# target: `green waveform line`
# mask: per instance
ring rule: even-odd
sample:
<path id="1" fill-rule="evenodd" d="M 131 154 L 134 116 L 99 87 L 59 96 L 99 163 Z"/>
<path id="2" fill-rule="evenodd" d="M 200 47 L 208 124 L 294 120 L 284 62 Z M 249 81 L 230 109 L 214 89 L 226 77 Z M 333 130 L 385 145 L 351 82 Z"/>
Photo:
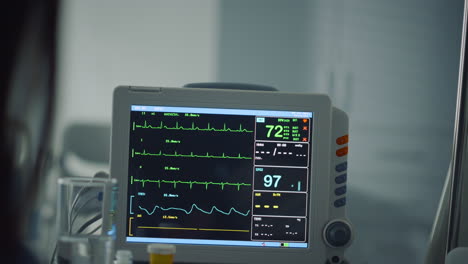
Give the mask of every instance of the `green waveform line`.
<path id="1" fill-rule="evenodd" d="M 229 211 L 225 212 L 219 209 L 215 206 L 212 207 L 210 211 L 206 211 L 200 208 L 195 204 L 192 204 L 191 209 L 188 211 L 182 208 L 178 208 L 174 207 L 164 208 L 157 205 L 156 204 L 151 212 L 144 208 L 140 206 L 139 205 L 140 210 L 146 211 L 145 212 L 149 215 L 153 215 L 157 208 L 163 211 L 176 210 L 181 211 L 187 214 L 188 215 L 192 213 L 194 209 L 196 209 L 201 212 L 206 214 L 210 214 L 211 216 L 215 210 L 220 213 L 226 215 L 230 215 L 234 212 L 240 215 L 244 216 L 248 216 L 250 212 L 250 210 L 249 210 L 245 213 L 240 212 L 235 209 L 235 208 L 231 207 Z"/>
<path id="2" fill-rule="evenodd" d="M 239 154 L 237 155 L 239 156 L 228 156 L 223 152 L 221 156 L 211 155 L 207 152 L 206 155 L 201 155 L 193 154 L 193 151 L 189 154 L 178 154 L 175 150 L 174 154 L 164 153 L 163 154 L 161 150 L 159 153 L 147 153 L 145 149 L 143 152 L 138 152 L 133 149 L 132 150 L 132 157 L 137 156 L 159 156 L 174 157 L 178 157 L 199 158 L 213 158 L 234 159 L 253 159 L 250 157 L 244 157 Z"/>
<path id="3" fill-rule="evenodd" d="M 177 121 L 175 127 L 171 127 L 164 125 L 163 121 L 161 121 L 159 126 L 154 126 L 147 124 L 147 120 L 146 122 L 145 120 L 144 125 L 139 125 L 134 122 L 133 123 L 133 131 L 137 128 L 150 129 L 161 129 L 174 130 L 195 131 L 204 131 L 225 132 L 242 132 L 251 133 L 254 131 L 242 128 L 242 124 L 239 125 L 239 129 L 235 129 L 227 128 L 225 123 L 224 122 L 223 128 L 217 128 L 211 127 L 211 123 L 208 123 L 207 128 L 202 128 L 195 126 L 194 122 L 192 122 L 192 126 L 191 127 L 187 127 L 179 126 L 179 124 Z"/>
<path id="4" fill-rule="evenodd" d="M 147 182 L 152 183 L 157 183 L 159 188 L 161 187 L 161 183 L 172 184 L 173 184 L 174 188 L 176 188 L 177 184 L 187 184 L 189 185 L 191 190 L 194 184 L 199 185 L 205 185 L 205 189 L 207 190 L 209 185 L 220 185 L 222 190 L 224 190 L 224 186 L 226 185 L 231 186 L 237 186 L 237 190 L 239 191 L 241 186 L 251 186 L 251 184 L 243 183 L 218 182 L 208 182 L 190 181 L 168 180 L 161 180 L 139 179 L 133 179 L 132 175 L 131 182 L 133 185 L 133 182 L 138 182 L 142 184 L 143 188 Z"/>

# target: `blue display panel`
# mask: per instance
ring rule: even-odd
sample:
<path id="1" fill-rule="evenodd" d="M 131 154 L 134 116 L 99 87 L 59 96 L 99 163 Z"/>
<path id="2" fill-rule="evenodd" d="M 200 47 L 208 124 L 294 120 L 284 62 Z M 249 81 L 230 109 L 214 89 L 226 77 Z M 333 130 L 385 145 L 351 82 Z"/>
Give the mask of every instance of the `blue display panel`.
<path id="1" fill-rule="evenodd" d="M 127 199 L 127 242 L 239 246 L 280 247 L 308 248 L 308 203 L 310 195 L 310 171 L 313 113 L 309 112 L 157 106 L 132 105 L 130 115 L 130 133 Z"/>

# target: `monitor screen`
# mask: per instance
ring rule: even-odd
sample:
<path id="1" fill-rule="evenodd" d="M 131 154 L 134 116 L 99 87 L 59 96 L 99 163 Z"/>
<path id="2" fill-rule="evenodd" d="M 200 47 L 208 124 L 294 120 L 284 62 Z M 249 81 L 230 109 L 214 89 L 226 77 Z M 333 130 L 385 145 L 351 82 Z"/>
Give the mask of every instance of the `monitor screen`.
<path id="1" fill-rule="evenodd" d="M 309 203 L 311 175 L 313 112 L 207 108 L 131 105 L 129 130 L 128 187 L 122 194 L 127 199 L 126 242 L 237 246 L 309 248 Z"/>

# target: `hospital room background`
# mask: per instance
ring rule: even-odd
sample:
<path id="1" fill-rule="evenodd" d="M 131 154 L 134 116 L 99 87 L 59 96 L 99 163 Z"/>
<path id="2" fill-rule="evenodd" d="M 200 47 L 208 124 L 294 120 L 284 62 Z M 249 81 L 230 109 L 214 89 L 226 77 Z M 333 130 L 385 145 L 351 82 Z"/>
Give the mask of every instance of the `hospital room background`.
<path id="1" fill-rule="evenodd" d="M 135 85 L 180 87 L 187 83 L 212 81 L 250 83 L 274 86 L 282 91 L 330 94 L 333 104 L 347 112 L 350 118 L 350 141 L 348 183 L 348 215 L 356 230 L 356 238 L 346 254 L 351 263 L 423 263 L 431 230 L 451 156 L 463 13 L 463 0 L 396 0 L 392 1 L 374 0 L 244 0 L 230 1 L 204 0 L 194 1 L 172 0 L 113 1 L 67 0 L 62 2 L 59 26 L 59 61 L 58 84 L 59 92 L 54 139 L 54 150 L 48 179 L 37 207 L 35 227 L 31 232 L 30 247 L 47 260 L 53 243 L 38 243 L 54 240 L 55 204 L 55 183 L 58 176 L 91 176 L 98 171 L 108 171 L 110 126 L 113 89 L 119 85 Z"/>

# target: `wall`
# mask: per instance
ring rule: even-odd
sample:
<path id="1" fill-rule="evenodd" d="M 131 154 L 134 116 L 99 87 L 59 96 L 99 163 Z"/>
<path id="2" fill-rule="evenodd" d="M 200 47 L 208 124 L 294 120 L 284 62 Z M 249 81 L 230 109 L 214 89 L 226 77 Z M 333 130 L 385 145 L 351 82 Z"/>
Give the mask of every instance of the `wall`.
<path id="1" fill-rule="evenodd" d="M 80 121 L 110 122 L 111 113 L 112 91 L 118 85 L 181 86 L 188 82 L 212 80 L 216 78 L 218 18 L 217 13 L 217 2 L 213 0 L 206 0 L 194 2 L 178 0 L 172 1 L 140 1 L 136 2 L 120 1 L 86 1 L 64 1 L 62 12 L 59 85 L 62 95 L 59 106 L 61 110 L 59 114 L 59 131 L 71 122 Z"/>
<path id="2" fill-rule="evenodd" d="M 422 263 L 431 227 L 450 159 L 458 72 L 462 19 L 463 1 L 425 1 L 325 0 L 284 2 L 284 1 L 259 0 L 255 1 L 223 1 L 221 7 L 220 63 L 220 79 L 269 84 L 285 91 L 319 92 L 329 94 L 334 105 L 346 111 L 350 117 L 350 142 L 348 196 L 348 213 L 357 230 L 356 240 L 347 255 L 353 263 Z"/>

